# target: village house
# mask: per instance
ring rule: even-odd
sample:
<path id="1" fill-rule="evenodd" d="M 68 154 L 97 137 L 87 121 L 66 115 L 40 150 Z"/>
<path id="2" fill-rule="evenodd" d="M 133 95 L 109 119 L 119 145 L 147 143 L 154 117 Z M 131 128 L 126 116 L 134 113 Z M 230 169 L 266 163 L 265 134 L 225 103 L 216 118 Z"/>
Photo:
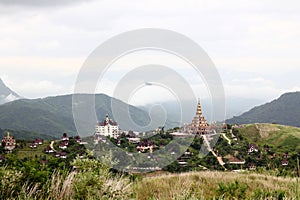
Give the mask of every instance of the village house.
<path id="1" fill-rule="evenodd" d="M 230 157 L 232 158 L 228 158 L 228 164 L 237 165 L 244 165 L 246 162 L 247 161 L 243 161 L 238 159 L 234 157 Z"/>
<path id="2" fill-rule="evenodd" d="M 249 144 L 248 151 L 248 153 L 258 152 L 259 150 L 259 148 L 254 144 Z"/>
<path id="3" fill-rule="evenodd" d="M 62 141 L 59 146 L 60 149 L 67 149 L 68 145 L 68 141 Z"/>
<path id="4" fill-rule="evenodd" d="M 84 153 L 83 152 L 79 152 L 81 153 L 78 153 L 78 157 L 81 159 L 85 158 L 84 157 Z"/>
<path id="5" fill-rule="evenodd" d="M 289 153 L 287 152 L 286 151 L 283 155 L 284 160 L 285 159 L 288 159 L 289 157 Z"/>
<path id="6" fill-rule="evenodd" d="M 127 140 L 131 143 L 133 144 L 137 144 L 142 140 L 138 137 L 137 136 L 134 132 L 131 131 L 130 130 L 126 136 Z"/>
<path id="7" fill-rule="evenodd" d="M 56 157 L 61 157 L 59 158 L 66 159 L 67 157 L 67 156 L 66 152 L 57 152 L 56 155 Z"/>
<path id="8" fill-rule="evenodd" d="M 74 139 L 76 142 L 80 144 L 81 142 L 81 140 L 80 136 L 75 136 Z"/>
<path id="9" fill-rule="evenodd" d="M 32 141 L 29 145 L 30 148 L 37 148 L 37 145 L 33 142 Z"/>
<path id="10" fill-rule="evenodd" d="M 289 162 L 287 160 L 283 160 L 282 162 L 282 166 L 288 166 Z"/>
<path id="11" fill-rule="evenodd" d="M 154 148 L 154 144 L 153 142 L 148 140 L 143 140 L 145 141 L 140 142 L 136 148 L 140 153 L 142 152 L 146 152 L 144 151 L 149 150 L 150 152 L 151 153 L 152 153 Z"/>
<path id="12" fill-rule="evenodd" d="M 49 145 L 47 148 L 46 146 L 45 152 L 48 153 L 54 153 L 54 151 Z"/>
<path id="13" fill-rule="evenodd" d="M 256 165 L 254 163 L 250 163 L 252 164 L 249 164 L 248 169 L 249 171 L 253 171 L 256 170 Z"/>
<path id="14" fill-rule="evenodd" d="M 37 138 L 37 139 L 34 140 L 34 144 L 38 145 L 42 145 L 43 144 L 43 140 Z"/>
<path id="15" fill-rule="evenodd" d="M 69 141 L 69 137 L 68 137 L 67 133 L 63 133 L 63 135 L 61 139 L 63 141 Z"/>

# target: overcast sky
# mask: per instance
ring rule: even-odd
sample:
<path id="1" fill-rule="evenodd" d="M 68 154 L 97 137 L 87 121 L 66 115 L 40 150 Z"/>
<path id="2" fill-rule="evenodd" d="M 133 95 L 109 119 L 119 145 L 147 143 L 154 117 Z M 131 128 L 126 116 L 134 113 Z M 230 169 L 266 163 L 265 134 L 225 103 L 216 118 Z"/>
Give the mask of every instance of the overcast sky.
<path id="1" fill-rule="evenodd" d="M 300 1 L 296 0 L 285 1 L 271 0 L 267 1 L 255 0 L 232 0 L 192 1 L 166 0 L 162 1 L 150 0 L 130 0 L 126 1 L 104 0 L 95 1 L 91 0 L 0 0 L 0 76 L 8 86 L 22 96 L 29 98 L 46 97 L 44 96 L 72 93 L 74 84 L 79 70 L 88 55 L 99 45 L 111 37 L 120 33 L 134 29 L 145 28 L 160 28 L 172 30 L 183 34 L 195 41 L 206 51 L 215 64 L 221 76 L 227 96 L 260 99 L 267 101 L 278 97 L 284 92 L 300 90 L 300 61 L 299 57 L 300 47 Z M 176 58 L 162 53 L 150 53 L 132 54 L 118 61 L 103 79 L 103 83 L 98 88 L 98 92 L 104 92 L 112 96 L 114 87 L 120 78 L 135 65 L 152 63 L 176 66 L 196 91 L 202 91 L 200 95 L 207 96 L 207 92 L 201 78 L 196 76 L 190 71 L 185 69 L 185 64 Z M 165 94 L 163 90 L 154 89 L 160 94 Z M 145 89 L 144 94 L 150 92 Z"/>

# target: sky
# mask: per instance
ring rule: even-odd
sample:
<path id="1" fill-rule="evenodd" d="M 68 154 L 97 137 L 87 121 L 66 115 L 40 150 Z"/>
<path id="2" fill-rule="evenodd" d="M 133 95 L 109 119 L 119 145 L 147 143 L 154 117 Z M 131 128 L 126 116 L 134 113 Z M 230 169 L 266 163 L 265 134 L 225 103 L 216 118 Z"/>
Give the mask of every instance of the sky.
<path id="1" fill-rule="evenodd" d="M 50 1 L 42 0 L 0 0 L 0 76 L 8 86 L 20 95 L 27 98 L 34 98 L 73 93 L 76 78 L 82 65 L 93 50 L 105 41 L 114 36 L 127 31 L 143 28 L 156 28 L 172 30 L 188 37 L 200 45 L 210 57 L 218 70 L 224 85 L 226 97 L 257 99 L 268 101 L 278 97 L 283 93 L 300 90 L 300 61 L 299 57 L 300 47 L 300 2 L 296 0 L 285 1 L 273 0 L 238 0 L 214 0 L 210 1 L 194 0 L 181 1 L 177 0 L 130 0 L 126 1 L 106 0 L 54 0 Z M 194 90 L 197 96 L 208 97 L 209 93 L 201 77 L 193 72 L 189 65 L 175 56 L 153 51 L 133 53 L 115 62 L 99 82 L 96 92 L 102 92 L 112 96 L 114 89 L 122 77 L 136 66 L 152 63 L 168 65 L 173 67 L 184 77 Z M 144 104 L 163 98 L 168 100 L 173 98 L 171 93 L 161 88 L 154 87 L 141 90 L 132 95 L 134 104 Z"/>

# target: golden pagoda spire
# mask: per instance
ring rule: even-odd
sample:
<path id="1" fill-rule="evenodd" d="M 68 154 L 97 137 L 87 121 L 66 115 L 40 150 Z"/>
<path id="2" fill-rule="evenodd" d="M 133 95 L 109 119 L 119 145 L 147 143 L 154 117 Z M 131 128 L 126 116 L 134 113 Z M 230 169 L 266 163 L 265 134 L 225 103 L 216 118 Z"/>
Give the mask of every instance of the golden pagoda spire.
<path id="1" fill-rule="evenodd" d="M 198 98 L 197 112 L 196 115 L 198 115 L 202 116 L 202 110 L 200 100 L 200 98 Z"/>

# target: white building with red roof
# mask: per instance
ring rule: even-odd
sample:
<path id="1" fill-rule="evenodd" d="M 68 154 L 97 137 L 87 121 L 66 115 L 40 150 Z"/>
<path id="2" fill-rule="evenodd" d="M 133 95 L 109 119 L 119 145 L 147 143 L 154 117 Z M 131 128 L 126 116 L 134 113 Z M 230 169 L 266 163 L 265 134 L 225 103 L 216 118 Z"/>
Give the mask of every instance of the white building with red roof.
<path id="1" fill-rule="evenodd" d="M 109 136 L 115 138 L 115 139 L 119 137 L 119 128 L 118 124 L 111 119 L 110 120 L 107 114 L 106 117 L 104 121 L 97 124 L 95 128 L 95 135 L 98 136 Z"/>

